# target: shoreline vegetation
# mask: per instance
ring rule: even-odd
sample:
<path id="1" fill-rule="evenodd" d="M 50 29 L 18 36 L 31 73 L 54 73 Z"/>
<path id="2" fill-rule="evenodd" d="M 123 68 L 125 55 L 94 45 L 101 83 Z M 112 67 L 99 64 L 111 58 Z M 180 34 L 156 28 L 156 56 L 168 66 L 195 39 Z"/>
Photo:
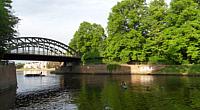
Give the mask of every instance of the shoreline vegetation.
<path id="1" fill-rule="evenodd" d="M 172 0 L 169 5 L 163 0 L 153 0 L 149 3 L 146 2 L 146 0 L 122 0 L 112 7 L 111 12 L 109 13 L 107 25 L 106 30 L 100 24 L 92 23 L 85 21 L 81 23 L 78 29 L 69 43 L 69 46 L 79 52 L 83 63 L 87 64 L 88 59 L 91 61 L 88 63 L 98 63 L 97 58 L 104 63 L 108 63 L 117 62 L 125 64 L 125 63 L 138 62 L 146 62 L 159 63 L 171 65 L 198 64 L 200 64 L 200 42 L 199 44 L 200 34 L 199 30 L 200 28 L 199 20 L 200 10 L 200 5 L 199 0 Z"/>
<path id="2" fill-rule="evenodd" d="M 85 21 L 80 24 L 79 29 L 75 33 L 69 44 L 70 47 L 76 50 L 80 53 L 82 63 L 86 65 L 77 66 L 70 68 L 61 68 L 60 72 L 87 74 L 91 73 L 94 74 L 127 74 L 150 75 L 169 75 L 192 76 L 200 76 L 200 56 L 199 58 L 200 50 L 200 31 L 199 33 L 200 26 L 199 22 L 200 8 L 199 0 L 172 0 L 169 5 L 163 0 L 153 0 L 148 4 L 145 0 L 122 0 L 112 7 L 111 11 L 109 14 L 106 31 L 101 25 Z M 136 65 L 138 61 L 140 65 Z M 108 63 L 116 63 L 117 64 L 110 64 Z M 142 65 L 142 63 L 147 63 Z"/>
<path id="3" fill-rule="evenodd" d="M 187 65 L 169 65 L 164 68 L 163 68 L 160 70 L 154 73 L 151 74 L 154 75 L 174 75 L 189 76 L 200 76 L 200 64 L 191 64 Z"/>

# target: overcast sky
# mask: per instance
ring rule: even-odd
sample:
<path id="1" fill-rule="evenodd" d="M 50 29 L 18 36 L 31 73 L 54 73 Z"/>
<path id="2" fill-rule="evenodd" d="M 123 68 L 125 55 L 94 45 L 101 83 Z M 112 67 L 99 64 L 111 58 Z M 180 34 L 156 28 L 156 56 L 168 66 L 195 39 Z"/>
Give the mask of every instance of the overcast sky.
<path id="1" fill-rule="evenodd" d="M 88 21 L 88 22 L 100 24 L 105 28 L 107 24 L 107 19 L 112 7 L 119 1 L 122 1 L 120 0 L 13 0 L 13 10 L 15 11 L 15 15 L 19 17 L 21 19 L 18 25 L 17 24 L 17 29 L 19 33 L 19 36 L 35 36 L 44 37 L 60 41 L 66 44 L 68 44 L 73 35 L 78 28 L 80 23 L 84 21 Z M 167 0 L 169 4 L 169 2 L 171 0 Z"/>

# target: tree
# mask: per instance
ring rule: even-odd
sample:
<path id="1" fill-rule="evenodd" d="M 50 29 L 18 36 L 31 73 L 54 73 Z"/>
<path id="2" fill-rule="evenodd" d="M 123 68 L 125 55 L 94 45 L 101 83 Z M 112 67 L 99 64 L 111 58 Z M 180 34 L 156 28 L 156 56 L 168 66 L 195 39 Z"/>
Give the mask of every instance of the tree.
<path id="1" fill-rule="evenodd" d="M 104 30 L 102 26 L 98 24 L 92 24 L 88 22 L 84 22 L 80 24 L 78 31 L 75 33 L 73 38 L 69 44 L 69 46 L 78 51 L 79 51 L 82 56 L 82 60 L 89 59 L 87 56 L 89 53 L 90 55 L 90 57 L 100 57 L 100 54 L 102 50 L 102 45 L 104 38 L 105 40 L 105 35 Z"/>
<path id="2" fill-rule="evenodd" d="M 127 62 L 131 61 L 132 60 L 141 61 L 145 61 L 146 59 L 145 60 L 146 53 L 142 50 L 144 42 L 145 44 L 146 31 L 143 27 L 142 19 L 144 19 L 146 15 L 146 11 L 147 7 L 145 1 L 146 0 L 125 0 L 121 2 L 120 2 L 112 8 L 112 11 L 109 16 L 108 21 L 108 25 L 107 29 L 108 31 L 108 37 L 106 40 L 106 48 L 104 52 L 104 56 L 108 61 Z"/>
<path id="3" fill-rule="evenodd" d="M 111 61 L 123 62 L 136 61 L 165 61 L 165 63 L 178 64 L 196 63 L 200 63 L 200 58 L 198 57 L 200 54 L 200 30 L 199 32 L 200 26 L 200 7 L 199 0 L 172 0 L 169 9 L 164 0 L 155 0 L 151 2 L 147 6 L 144 0 L 124 0 L 113 7 L 109 17 L 108 28 L 108 37 L 106 40 L 106 48 L 104 52 L 104 57 Z"/>
<path id="4" fill-rule="evenodd" d="M 200 54 L 200 33 L 199 28 L 200 30 L 200 23 L 199 25 L 200 19 L 200 9 L 199 5 L 198 0 L 172 0 L 170 6 L 168 14 L 166 17 L 167 21 L 166 22 L 166 26 L 167 26 L 164 30 L 161 36 L 165 41 L 162 46 L 163 54 L 165 58 L 172 62 L 176 64 L 181 64 L 186 63 L 184 64 L 191 63 L 200 63 L 200 58 L 198 57 Z"/>
<path id="5" fill-rule="evenodd" d="M 4 40 L 12 37 L 15 36 L 16 30 L 14 28 L 16 24 L 17 24 L 19 19 L 13 15 L 11 3 L 13 2 L 10 0 L 1 0 L 0 3 L 0 60 L 1 58 L 1 57 L 3 54 L 5 50 L 4 48 L 5 44 Z"/>
<path id="6" fill-rule="evenodd" d="M 167 14 L 168 9 L 167 4 L 166 5 L 165 0 L 153 0 L 155 1 L 151 1 L 148 7 L 147 14 L 146 18 L 142 20 L 146 30 L 147 30 L 146 44 L 145 42 L 144 47 L 145 48 L 143 48 L 146 53 L 146 56 L 149 61 L 153 63 L 155 63 L 160 62 L 164 60 L 163 56 L 161 55 L 162 51 L 161 47 L 164 40 L 160 39 L 160 37 L 164 29 L 165 29 L 166 19 L 165 19 L 168 13 Z"/>

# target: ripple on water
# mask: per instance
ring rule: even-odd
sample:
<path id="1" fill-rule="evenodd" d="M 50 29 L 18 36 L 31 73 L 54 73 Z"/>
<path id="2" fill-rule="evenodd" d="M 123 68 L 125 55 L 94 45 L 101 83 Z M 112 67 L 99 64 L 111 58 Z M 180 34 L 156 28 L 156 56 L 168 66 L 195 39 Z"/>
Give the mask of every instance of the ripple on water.
<path id="1" fill-rule="evenodd" d="M 76 105 L 71 103 L 73 101 L 72 97 L 72 93 L 66 90 L 56 89 L 54 90 L 48 90 L 36 92 L 37 93 L 21 94 L 17 95 L 16 106 L 17 107 L 13 110 L 78 110 Z"/>

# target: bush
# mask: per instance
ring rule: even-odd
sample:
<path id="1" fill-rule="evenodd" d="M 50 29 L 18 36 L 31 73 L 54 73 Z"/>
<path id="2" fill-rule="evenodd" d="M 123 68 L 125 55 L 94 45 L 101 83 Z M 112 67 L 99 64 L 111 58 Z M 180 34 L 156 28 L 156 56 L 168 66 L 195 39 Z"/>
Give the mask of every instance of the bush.
<path id="1" fill-rule="evenodd" d="M 108 64 L 107 66 L 107 70 L 110 72 L 114 71 L 118 69 L 120 69 L 121 66 L 117 64 Z"/>
<path id="2" fill-rule="evenodd" d="M 164 58 L 157 56 L 153 56 L 149 58 L 149 63 L 152 64 L 170 64 L 170 62 Z"/>

